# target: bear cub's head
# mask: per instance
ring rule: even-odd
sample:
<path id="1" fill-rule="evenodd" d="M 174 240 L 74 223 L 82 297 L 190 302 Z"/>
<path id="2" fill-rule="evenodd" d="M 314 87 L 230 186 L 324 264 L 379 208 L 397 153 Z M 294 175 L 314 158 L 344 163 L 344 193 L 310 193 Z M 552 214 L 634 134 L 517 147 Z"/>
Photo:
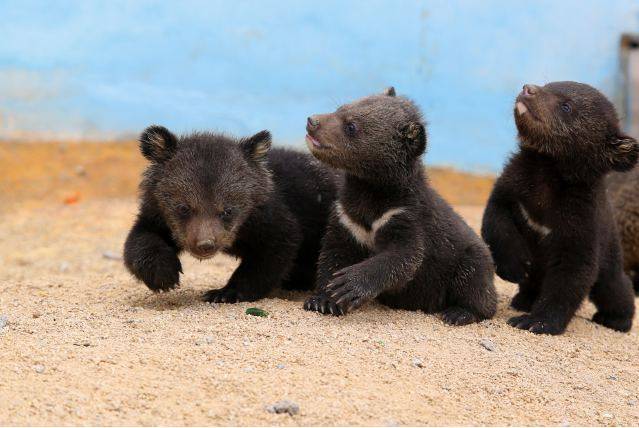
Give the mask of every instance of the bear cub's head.
<path id="1" fill-rule="evenodd" d="M 527 84 L 516 98 L 514 115 L 522 146 L 539 152 L 552 158 L 577 165 L 588 165 L 595 173 L 605 173 L 611 170 L 624 171 L 631 169 L 636 163 L 639 153 L 639 146 L 633 138 L 627 136 L 620 131 L 618 118 L 614 107 L 604 95 L 591 86 L 576 82 L 565 81 L 548 83 L 543 87 Z"/>
<path id="2" fill-rule="evenodd" d="M 394 88 L 390 87 L 381 94 L 366 97 L 340 107 L 333 113 L 311 115 L 307 120 L 307 131 L 306 142 L 312 154 L 321 161 L 335 168 L 342 169 L 354 175 L 367 178 L 384 176 L 389 173 L 394 174 L 415 163 L 426 147 L 426 134 L 421 114 L 417 106 L 407 98 L 396 96 Z"/>
<path id="3" fill-rule="evenodd" d="M 180 246 L 199 259 L 211 258 L 216 252 L 232 246 L 238 230 L 248 217 L 253 209 L 266 201 L 273 185 L 266 163 L 267 153 L 271 145 L 271 134 L 267 131 L 262 131 L 250 137 L 239 140 L 215 133 L 199 133 L 178 137 L 162 126 L 150 126 L 140 136 L 140 150 L 151 163 L 146 172 L 143 188 L 156 201 L 161 215 L 170 228 L 173 236 Z"/>

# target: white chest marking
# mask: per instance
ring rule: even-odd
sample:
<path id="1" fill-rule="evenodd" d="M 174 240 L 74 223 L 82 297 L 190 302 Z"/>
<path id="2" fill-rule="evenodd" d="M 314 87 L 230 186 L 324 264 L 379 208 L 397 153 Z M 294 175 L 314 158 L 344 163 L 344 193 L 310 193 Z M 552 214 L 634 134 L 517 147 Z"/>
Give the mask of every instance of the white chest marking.
<path id="1" fill-rule="evenodd" d="M 545 237 L 550 234 L 552 230 L 546 226 L 542 225 L 531 218 L 529 214 L 521 203 L 518 203 L 523 216 L 526 221 L 528 225 L 531 229 L 539 234 L 543 237 Z"/>
<path id="2" fill-rule="evenodd" d="M 376 232 L 390 221 L 392 217 L 405 211 L 405 208 L 401 207 L 389 209 L 373 222 L 370 230 L 369 230 L 352 220 L 344 210 L 341 203 L 337 202 L 335 208 L 340 222 L 362 246 L 372 249 L 374 246 Z"/>

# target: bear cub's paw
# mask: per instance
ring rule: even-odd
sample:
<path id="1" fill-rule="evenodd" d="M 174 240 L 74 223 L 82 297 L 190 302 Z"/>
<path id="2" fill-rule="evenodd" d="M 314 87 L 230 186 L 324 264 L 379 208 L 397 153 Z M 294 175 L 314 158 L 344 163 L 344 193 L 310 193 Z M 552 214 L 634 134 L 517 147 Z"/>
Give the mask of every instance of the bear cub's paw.
<path id="1" fill-rule="evenodd" d="M 203 300 L 210 303 L 234 303 L 246 301 L 248 302 L 257 300 L 260 298 L 241 293 L 234 287 L 226 286 L 220 289 L 214 289 L 210 290 L 203 295 Z"/>
<path id="2" fill-rule="evenodd" d="M 373 297 L 372 289 L 374 288 L 374 283 L 366 280 L 364 268 L 359 264 L 344 268 L 334 273 L 332 281 L 326 286 L 326 292 L 331 300 L 338 306 L 343 314 L 358 308 Z"/>
<path id="3" fill-rule="evenodd" d="M 345 315 L 341 308 L 324 293 L 319 293 L 312 296 L 307 299 L 304 304 L 304 309 L 308 311 L 314 311 L 319 312 L 323 314 L 328 314 L 336 316 Z"/>
<path id="4" fill-rule="evenodd" d="M 631 330 L 632 324 L 632 317 L 623 317 L 606 314 L 598 312 L 593 315 L 592 321 L 596 323 L 604 326 L 611 329 L 621 332 L 627 332 Z"/>
<path id="5" fill-rule="evenodd" d="M 516 328 L 529 331 L 536 334 L 540 334 L 559 335 L 565 331 L 565 325 L 558 321 L 550 318 L 528 314 L 519 316 L 513 317 L 508 320 L 508 324 Z"/>
<path id="6" fill-rule="evenodd" d="M 179 287 L 179 276 L 182 271 L 180 260 L 174 252 L 160 253 L 153 261 L 152 266 L 146 266 L 137 268 L 139 275 L 148 288 L 154 292 L 167 292 Z"/>
<path id="7" fill-rule="evenodd" d="M 479 321 L 477 317 L 473 313 L 466 309 L 459 307 L 454 306 L 446 309 L 441 313 L 442 320 L 447 324 L 457 326 L 461 326 L 470 324 Z"/>

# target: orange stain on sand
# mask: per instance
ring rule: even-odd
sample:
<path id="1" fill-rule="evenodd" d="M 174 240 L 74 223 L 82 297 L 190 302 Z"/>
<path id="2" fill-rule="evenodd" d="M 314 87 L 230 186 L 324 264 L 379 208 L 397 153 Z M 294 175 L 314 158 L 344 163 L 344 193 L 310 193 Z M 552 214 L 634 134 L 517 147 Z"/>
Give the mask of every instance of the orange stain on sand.
<path id="1" fill-rule="evenodd" d="M 130 198 L 136 195 L 141 174 L 147 163 L 138 150 L 137 141 L 118 141 L 114 142 L 42 142 L 24 143 L 0 142 L 0 199 L 5 202 L 35 205 L 46 203 L 61 203 L 65 205 L 72 205 L 84 200 L 90 200 L 98 198 Z M 433 186 L 451 203 L 457 205 L 484 205 L 494 182 L 494 177 L 463 172 L 447 167 L 428 167 L 429 179 Z"/>

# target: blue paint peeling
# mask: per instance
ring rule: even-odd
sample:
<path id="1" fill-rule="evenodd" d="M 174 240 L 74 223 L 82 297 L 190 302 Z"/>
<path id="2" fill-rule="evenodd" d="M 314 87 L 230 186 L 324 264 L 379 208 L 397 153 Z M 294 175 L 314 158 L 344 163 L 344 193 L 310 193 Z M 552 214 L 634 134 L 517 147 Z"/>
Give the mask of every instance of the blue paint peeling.
<path id="1" fill-rule="evenodd" d="M 430 1 L 348 1 L 326 0 L 319 2 L 289 0 L 243 1 L 44 1 L 0 0 L 2 27 L 0 49 L 0 138 L 33 137 L 103 138 L 134 134 L 150 123 L 161 123 L 179 132 L 205 128 L 245 135 L 267 127 L 282 144 L 303 145 L 305 118 L 312 113 L 330 111 L 343 102 L 395 85 L 400 94 L 407 94 L 421 105 L 429 122 L 430 142 L 427 163 L 449 164 L 468 169 L 498 170 L 515 143 L 511 102 L 523 83 L 571 79 L 594 84 L 615 100 L 619 97 L 618 45 L 621 33 L 639 31 L 639 0 L 504 1 L 500 0 Z"/>

